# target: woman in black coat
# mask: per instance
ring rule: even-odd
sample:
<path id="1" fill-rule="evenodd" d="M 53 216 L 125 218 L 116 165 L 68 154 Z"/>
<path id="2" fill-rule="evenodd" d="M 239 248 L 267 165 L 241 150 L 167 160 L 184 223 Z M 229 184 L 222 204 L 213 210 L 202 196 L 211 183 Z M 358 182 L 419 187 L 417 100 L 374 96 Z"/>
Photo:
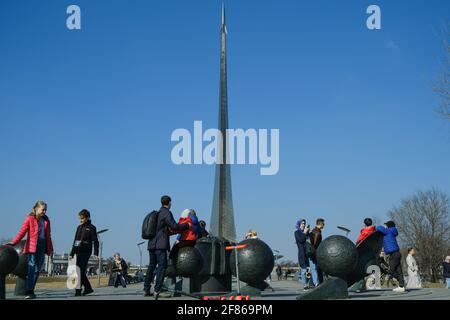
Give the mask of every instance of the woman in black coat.
<path id="1" fill-rule="evenodd" d="M 308 235 L 309 231 L 306 227 L 306 219 L 301 219 L 297 222 L 296 229 L 297 229 L 294 234 L 296 242 L 298 249 L 298 261 L 300 269 L 301 274 L 301 278 L 303 282 L 305 290 L 309 288 L 309 282 L 306 281 L 306 273 L 309 266 L 309 262 L 306 253 L 306 242 Z"/>
<path id="2" fill-rule="evenodd" d="M 120 282 L 123 288 L 126 288 L 126 280 L 128 275 L 127 270 L 128 270 L 128 266 L 124 259 L 122 259 L 119 253 L 115 253 L 114 258 L 113 266 L 111 271 L 114 272 L 114 278 L 115 276 L 114 283 L 114 287 L 117 288 Z"/>

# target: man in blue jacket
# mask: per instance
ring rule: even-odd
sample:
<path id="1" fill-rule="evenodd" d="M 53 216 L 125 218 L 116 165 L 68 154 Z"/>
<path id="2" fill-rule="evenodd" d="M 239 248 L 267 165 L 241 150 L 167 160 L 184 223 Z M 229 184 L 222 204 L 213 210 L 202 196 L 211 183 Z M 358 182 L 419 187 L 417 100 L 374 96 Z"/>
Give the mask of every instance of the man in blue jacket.
<path id="1" fill-rule="evenodd" d="M 389 221 L 384 224 L 387 227 L 379 226 L 375 229 L 384 234 L 383 244 L 384 250 L 388 260 L 390 274 L 399 281 L 399 287 L 392 290 L 395 292 L 405 292 L 404 283 L 404 279 L 402 270 L 401 265 L 401 255 L 398 243 L 396 238 L 398 235 L 398 231 L 394 222 L 393 221 Z"/>

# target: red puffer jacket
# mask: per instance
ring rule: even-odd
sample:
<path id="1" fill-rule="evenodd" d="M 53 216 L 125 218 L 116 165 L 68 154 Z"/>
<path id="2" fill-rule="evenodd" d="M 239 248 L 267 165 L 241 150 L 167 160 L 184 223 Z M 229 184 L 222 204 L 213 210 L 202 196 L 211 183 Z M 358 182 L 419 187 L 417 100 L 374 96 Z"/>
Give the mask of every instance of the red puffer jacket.
<path id="1" fill-rule="evenodd" d="M 193 228 L 191 229 L 180 232 L 181 238 L 179 239 L 180 241 L 187 240 L 197 240 L 197 235 L 194 233 Z M 178 224 L 189 223 L 192 225 L 192 219 L 189 217 L 183 218 L 183 217 L 179 219 Z"/>
<path id="2" fill-rule="evenodd" d="M 10 242 L 14 245 L 18 244 L 23 237 L 28 233 L 28 235 L 23 251 L 24 254 L 31 253 L 36 253 L 39 227 L 38 221 L 33 213 L 30 213 L 27 217 L 23 223 L 16 237 Z M 44 230 L 46 238 L 46 249 L 45 253 L 48 255 L 52 255 L 53 251 L 53 247 L 51 238 L 50 219 L 45 215 L 41 217 L 44 219 Z"/>
<path id="3" fill-rule="evenodd" d="M 358 244 L 366 238 L 372 233 L 376 231 L 376 227 L 374 226 L 369 226 L 371 227 L 366 227 L 362 229 L 361 230 L 360 234 L 356 242 Z"/>

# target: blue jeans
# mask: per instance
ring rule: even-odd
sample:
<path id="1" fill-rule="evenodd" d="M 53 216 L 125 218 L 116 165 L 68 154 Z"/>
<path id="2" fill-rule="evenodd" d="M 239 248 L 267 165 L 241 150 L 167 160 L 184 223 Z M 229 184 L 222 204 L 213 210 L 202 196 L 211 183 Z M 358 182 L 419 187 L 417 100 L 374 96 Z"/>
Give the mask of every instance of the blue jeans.
<path id="1" fill-rule="evenodd" d="M 34 291 L 39 275 L 39 271 L 41 270 L 44 263 L 45 255 L 45 242 L 38 242 L 36 250 L 36 253 L 28 253 L 28 265 L 27 282 L 26 287 L 27 291 Z"/>
<path id="2" fill-rule="evenodd" d="M 446 278 L 446 288 L 449 289 L 450 289 L 450 278 Z"/>
<path id="3" fill-rule="evenodd" d="M 163 282 L 165 271 L 167 267 L 167 250 L 149 250 L 149 254 L 150 260 L 149 265 L 145 279 L 144 286 L 144 292 L 150 292 L 150 288 L 153 281 L 154 274 L 156 273 L 155 287 L 154 290 L 156 292 L 160 292 Z"/>
<path id="4" fill-rule="evenodd" d="M 319 281 L 317 268 L 317 264 L 313 259 L 309 258 L 308 257 L 311 274 L 310 285 L 314 285 L 317 286 L 319 285 Z"/>
<path id="5" fill-rule="evenodd" d="M 307 286 L 306 281 L 306 276 L 307 266 L 305 265 L 304 267 L 300 267 L 300 281 L 303 283 L 303 287 L 306 287 Z"/>

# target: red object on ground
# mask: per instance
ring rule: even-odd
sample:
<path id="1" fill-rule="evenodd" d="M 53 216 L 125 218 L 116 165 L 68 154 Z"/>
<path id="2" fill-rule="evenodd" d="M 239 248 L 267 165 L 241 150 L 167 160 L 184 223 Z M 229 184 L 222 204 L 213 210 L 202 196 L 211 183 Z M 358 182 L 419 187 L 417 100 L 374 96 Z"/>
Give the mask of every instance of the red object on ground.
<path id="1" fill-rule="evenodd" d="M 242 249 L 247 247 L 247 245 L 239 245 L 235 246 L 229 246 L 225 247 L 225 250 L 230 251 L 228 250 L 238 249 Z"/>

